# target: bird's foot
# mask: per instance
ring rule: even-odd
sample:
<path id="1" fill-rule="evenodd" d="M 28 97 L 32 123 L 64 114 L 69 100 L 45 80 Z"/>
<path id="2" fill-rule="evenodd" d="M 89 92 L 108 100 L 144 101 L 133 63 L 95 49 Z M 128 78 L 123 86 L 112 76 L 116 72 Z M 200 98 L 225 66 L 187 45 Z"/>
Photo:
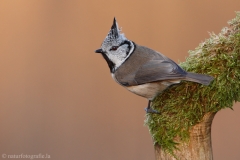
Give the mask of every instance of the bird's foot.
<path id="1" fill-rule="evenodd" d="M 149 108 L 145 108 L 146 113 L 159 114 L 161 113 L 155 110 L 152 110 L 154 109 L 147 107 Z"/>

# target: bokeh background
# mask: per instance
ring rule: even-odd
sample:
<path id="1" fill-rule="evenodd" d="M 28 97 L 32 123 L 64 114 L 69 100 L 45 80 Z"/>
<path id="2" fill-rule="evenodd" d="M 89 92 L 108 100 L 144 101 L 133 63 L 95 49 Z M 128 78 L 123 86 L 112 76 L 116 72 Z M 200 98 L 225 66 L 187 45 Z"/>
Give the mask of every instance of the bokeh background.
<path id="1" fill-rule="evenodd" d="M 54 160 L 154 160 L 154 154 L 152 142 L 147 126 L 144 126 L 146 100 L 127 91 L 112 80 L 106 63 L 100 55 L 93 52 L 98 49 L 111 27 L 114 15 L 125 34 L 130 39 L 139 44 L 144 45 L 161 52 L 177 62 L 184 61 L 188 54 L 188 50 L 193 50 L 202 41 L 209 37 L 208 31 L 218 33 L 223 27 L 227 25 L 227 21 L 235 17 L 235 11 L 240 10 L 240 0 L 170 0 L 152 0 L 148 1 L 138 0 L 124 0 L 120 1 L 104 0 L 41 0 L 37 1 L 23 0 L 15 0 L 7 1 L 1 0 L 0 5 L 0 160 L 2 154 L 12 155 L 17 154 L 33 155 L 38 154 L 48 154 Z M 226 109 L 219 111 L 214 120 L 212 130 L 212 141 L 215 160 L 240 160 L 240 104 L 238 103 L 233 106 L 234 110 Z"/>

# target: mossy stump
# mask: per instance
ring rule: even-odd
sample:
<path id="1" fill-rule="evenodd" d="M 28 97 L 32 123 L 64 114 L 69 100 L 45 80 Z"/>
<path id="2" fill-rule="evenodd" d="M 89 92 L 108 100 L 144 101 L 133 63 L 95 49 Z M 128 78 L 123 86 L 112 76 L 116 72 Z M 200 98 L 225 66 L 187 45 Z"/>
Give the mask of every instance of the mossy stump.
<path id="1" fill-rule="evenodd" d="M 204 116 L 202 121 L 199 123 L 191 127 L 189 131 L 189 141 L 185 143 L 180 142 L 177 138 L 175 139 L 177 143 L 179 141 L 178 149 L 174 151 L 174 155 L 179 159 L 188 160 L 195 160 L 195 157 L 200 157 L 197 159 L 202 160 L 211 160 L 213 159 L 211 141 L 211 127 L 212 121 L 215 115 L 215 113 L 209 113 Z M 173 156 L 172 155 L 167 153 L 157 144 L 154 146 L 155 150 L 156 160 L 172 160 Z"/>
<path id="2" fill-rule="evenodd" d="M 154 114 L 147 114 L 145 123 L 148 125 L 154 144 L 156 160 L 212 160 L 213 158 L 211 142 L 211 125 L 215 114 L 220 110 L 224 108 L 231 108 L 234 102 L 240 101 L 240 12 L 237 12 L 237 17 L 228 22 L 231 27 L 226 27 L 217 35 L 213 33 L 210 34 L 210 38 L 201 43 L 194 51 L 189 51 L 190 54 L 186 61 L 180 64 L 181 67 L 190 72 L 206 74 L 215 77 L 214 81 L 208 86 L 201 85 L 196 83 L 183 81 L 181 84 L 172 86 L 154 99 L 152 107 L 160 112 L 160 115 Z"/>

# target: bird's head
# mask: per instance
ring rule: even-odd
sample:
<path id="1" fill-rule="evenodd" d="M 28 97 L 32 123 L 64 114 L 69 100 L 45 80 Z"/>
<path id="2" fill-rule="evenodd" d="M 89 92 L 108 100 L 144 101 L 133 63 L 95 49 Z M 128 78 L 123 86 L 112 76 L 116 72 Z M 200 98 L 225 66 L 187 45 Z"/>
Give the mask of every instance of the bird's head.
<path id="1" fill-rule="evenodd" d="M 108 64 L 112 73 L 113 72 L 130 56 L 129 55 L 133 52 L 134 48 L 134 43 L 126 38 L 119 28 L 117 22 L 115 18 L 114 18 L 112 26 L 108 34 L 102 43 L 101 48 L 96 50 L 95 52 L 97 53 L 101 53 Z"/>

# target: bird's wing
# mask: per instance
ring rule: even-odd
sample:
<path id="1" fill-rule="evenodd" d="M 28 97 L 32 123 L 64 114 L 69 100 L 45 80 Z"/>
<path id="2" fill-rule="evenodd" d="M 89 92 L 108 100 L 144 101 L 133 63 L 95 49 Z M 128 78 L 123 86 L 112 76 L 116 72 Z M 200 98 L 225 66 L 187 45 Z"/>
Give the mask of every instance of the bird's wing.
<path id="1" fill-rule="evenodd" d="M 139 68 L 135 75 L 134 79 L 138 84 L 142 84 L 151 82 L 163 80 L 178 79 L 184 78 L 187 73 L 174 62 L 172 60 L 168 59 L 154 59 L 156 60 L 151 60 L 146 63 Z"/>

